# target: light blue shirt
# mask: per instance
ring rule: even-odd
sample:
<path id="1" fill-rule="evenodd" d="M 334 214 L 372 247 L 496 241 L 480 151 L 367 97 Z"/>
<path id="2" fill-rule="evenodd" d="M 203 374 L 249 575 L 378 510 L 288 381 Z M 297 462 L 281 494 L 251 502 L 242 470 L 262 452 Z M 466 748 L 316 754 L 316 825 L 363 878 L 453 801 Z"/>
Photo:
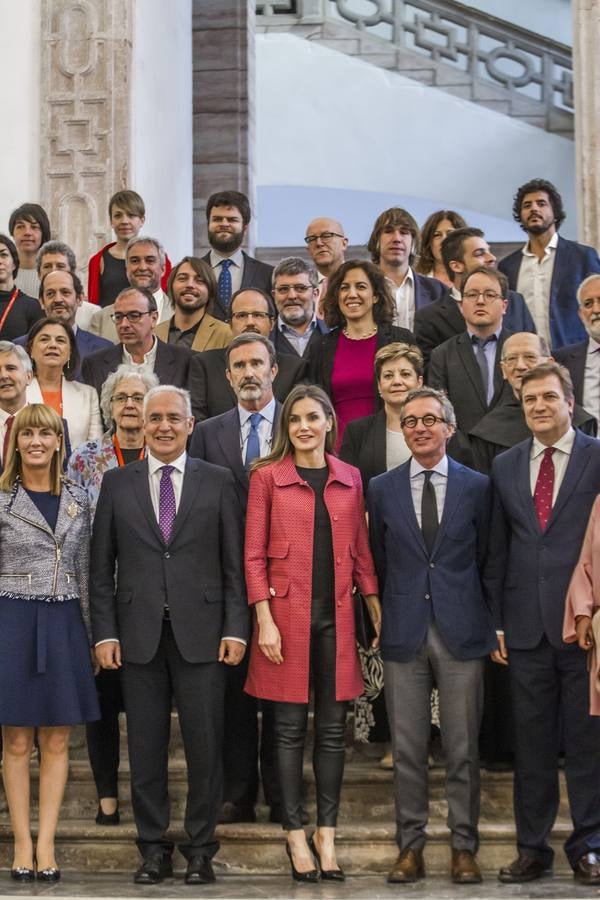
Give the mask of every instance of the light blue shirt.
<path id="1" fill-rule="evenodd" d="M 440 461 L 430 470 L 428 470 L 416 461 L 414 457 L 411 459 L 409 472 L 411 492 L 416 516 L 420 528 L 421 524 L 421 511 L 423 491 L 425 480 L 423 472 L 432 471 L 431 482 L 434 488 L 439 523 L 442 517 L 447 487 L 448 469 L 448 458 L 445 454 Z"/>
<path id="2" fill-rule="evenodd" d="M 303 356 L 307 346 L 313 333 L 317 327 L 317 322 L 316 315 L 313 314 L 313 318 L 304 333 L 300 333 L 295 329 L 282 321 L 281 317 L 278 317 L 278 321 L 277 326 L 279 330 L 286 338 L 300 356 Z"/>
<path id="3" fill-rule="evenodd" d="M 495 332 L 496 340 L 490 340 L 483 349 L 487 364 L 488 374 L 488 384 L 486 401 L 488 406 L 494 395 L 494 375 L 496 356 L 499 336 L 501 332 L 501 328 Z M 475 349 L 471 340 L 473 336 L 479 337 L 467 328 L 472 351 L 475 356 Z M 490 334 L 488 338 L 492 336 Z"/>
<path id="4" fill-rule="evenodd" d="M 262 419 L 258 426 L 258 430 L 261 458 L 271 452 L 276 402 L 274 397 L 264 408 L 255 412 L 260 412 Z M 240 449 L 243 462 L 246 456 L 248 439 L 251 428 L 250 416 L 256 411 L 249 411 L 238 404 L 238 410 L 240 421 Z"/>

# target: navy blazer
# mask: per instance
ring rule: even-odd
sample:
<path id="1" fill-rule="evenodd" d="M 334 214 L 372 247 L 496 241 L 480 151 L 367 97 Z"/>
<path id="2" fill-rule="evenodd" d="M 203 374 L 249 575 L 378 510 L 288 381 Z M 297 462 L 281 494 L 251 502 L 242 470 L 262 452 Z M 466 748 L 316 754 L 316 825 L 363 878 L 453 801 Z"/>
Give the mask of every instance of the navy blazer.
<path id="1" fill-rule="evenodd" d="M 531 649 L 537 646 L 544 636 L 557 650 L 578 645 L 564 645 L 562 634 L 566 595 L 572 573 L 579 556 L 592 505 L 600 490 L 600 442 L 576 430 L 573 448 L 546 530 L 541 532 L 535 510 L 530 483 L 530 467 L 531 437 L 495 458 L 492 467 L 494 499 L 490 543 L 491 550 L 486 567 L 485 582 L 488 599 L 493 608 L 497 629 L 504 629 L 507 646 L 518 649 Z"/>
<path id="2" fill-rule="evenodd" d="M 435 278 L 417 273 L 413 270 L 414 286 L 415 311 L 420 309 L 439 299 L 444 295 L 446 288 L 442 282 Z"/>
<path id="3" fill-rule="evenodd" d="M 413 659 L 424 643 L 432 616 L 445 644 L 455 658 L 462 660 L 484 657 L 495 647 L 497 643 L 491 613 L 485 602 L 480 575 L 487 547 L 491 493 L 489 479 L 461 465 L 448 457 L 448 477 L 445 503 L 431 558 L 425 546 L 414 508 L 410 485 L 410 461 L 370 480 L 367 498 L 371 546 L 379 580 L 383 611 L 381 649 L 384 660 L 403 662 Z"/>
<path id="4" fill-rule="evenodd" d="M 261 290 L 271 297 L 273 266 L 265 263 L 250 256 L 244 251 L 242 252 L 244 264 L 242 274 L 242 279 L 240 289 L 245 289 L 256 288 Z M 228 312 L 221 306 L 217 295 L 212 311 L 212 315 L 216 318 L 223 321 L 227 321 L 228 317 Z M 202 259 L 210 265 L 210 250 Z M 218 272 L 215 275 L 218 281 Z"/>
<path id="5" fill-rule="evenodd" d="M 578 286 L 589 274 L 600 273 L 600 258 L 594 248 L 564 239 L 559 235 L 550 289 L 550 303 L 549 314 L 551 343 L 554 350 L 586 339 L 587 334 L 578 314 L 578 305 L 576 295 Z M 511 288 L 516 289 L 523 255 L 520 248 L 499 262 L 498 267 L 507 277 Z"/>

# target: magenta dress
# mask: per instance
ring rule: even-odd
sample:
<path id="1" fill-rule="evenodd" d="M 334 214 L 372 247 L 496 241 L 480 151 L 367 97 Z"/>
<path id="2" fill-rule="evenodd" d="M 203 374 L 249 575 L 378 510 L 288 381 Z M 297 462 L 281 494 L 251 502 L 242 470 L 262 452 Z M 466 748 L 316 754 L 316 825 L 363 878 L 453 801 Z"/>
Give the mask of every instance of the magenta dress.
<path id="1" fill-rule="evenodd" d="M 358 340 L 349 339 L 340 330 L 333 366 L 331 380 L 332 398 L 338 421 L 338 440 L 336 450 L 340 447 L 346 424 L 353 420 L 371 415 L 376 412 L 376 401 L 374 391 L 374 360 L 377 348 L 377 333 L 369 338 Z"/>

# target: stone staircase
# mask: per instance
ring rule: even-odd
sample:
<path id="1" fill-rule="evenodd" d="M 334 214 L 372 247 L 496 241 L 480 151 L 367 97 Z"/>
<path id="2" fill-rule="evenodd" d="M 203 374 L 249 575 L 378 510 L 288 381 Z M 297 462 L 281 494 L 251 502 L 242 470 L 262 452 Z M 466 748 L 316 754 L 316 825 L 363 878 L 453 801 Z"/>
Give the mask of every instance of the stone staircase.
<path id="1" fill-rule="evenodd" d="M 62 869 L 87 873 L 130 873 L 138 858 L 134 842 L 135 832 L 129 798 L 127 752 L 123 733 L 120 791 L 121 826 L 100 828 L 94 821 L 97 805 L 95 789 L 87 760 L 83 730 L 76 729 L 73 736 L 72 761 L 58 833 L 58 858 Z M 387 871 L 396 854 L 392 780 L 392 773 L 379 769 L 377 757 L 361 745 L 352 746 L 349 741 L 338 832 L 338 859 L 349 874 L 375 874 Z M 270 875 L 287 872 L 281 826 L 268 823 L 266 807 L 260 807 L 258 823 L 220 826 L 217 833 L 222 845 L 216 860 L 219 872 L 239 875 Z M 515 837 L 512 813 L 512 773 L 483 772 L 480 828 L 481 844 L 479 859 L 483 870 L 491 874 L 513 857 Z M 430 816 L 427 868 L 432 875 L 447 873 L 449 862 L 449 837 L 445 822 L 447 811 L 444 795 L 444 770 L 433 767 L 430 771 Z M 185 769 L 177 718 L 174 714 L 170 755 L 170 790 L 172 809 L 172 833 L 175 840 L 181 839 L 186 787 Z M 561 808 L 553 837 L 557 873 L 568 871 L 560 847 L 570 830 L 565 788 L 561 783 Z M 11 861 L 11 837 L 4 795 L 0 793 L 0 867 L 8 868 Z M 313 825 L 315 820 L 314 783 L 311 767 L 307 764 L 304 771 L 307 788 L 307 808 Z M 33 792 L 37 795 L 37 763 L 32 763 Z M 185 861 L 176 853 L 175 868 L 182 871 Z"/>

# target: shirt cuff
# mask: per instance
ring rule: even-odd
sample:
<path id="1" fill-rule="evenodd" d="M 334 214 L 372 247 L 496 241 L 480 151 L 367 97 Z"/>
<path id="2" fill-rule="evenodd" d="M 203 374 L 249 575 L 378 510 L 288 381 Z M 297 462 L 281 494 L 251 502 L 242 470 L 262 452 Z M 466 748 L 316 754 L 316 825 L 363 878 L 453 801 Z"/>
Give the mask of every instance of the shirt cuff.
<path id="1" fill-rule="evenodd" d="M 225 635 L 220 639 L 223 640 L 229 640 L 237 642 L 242 644 L 247 647 L 247 641 L 238 637 L 230 636 Z"/>
<path id="2" fill-rule="evenodd" d="M 97 647 L 104 643 L 111 642 L 120 643 L 120 641 L 116 638 L 107 638 L 109 639 L 104 639 L 96 643 L 94 646 Z"/>
<path id="3" fill-rule="evenodd" d="M 503 629 L 497 629 L 496 631 L 496 635 L 499 636 L 504 636 L 505 633 Z"/>

